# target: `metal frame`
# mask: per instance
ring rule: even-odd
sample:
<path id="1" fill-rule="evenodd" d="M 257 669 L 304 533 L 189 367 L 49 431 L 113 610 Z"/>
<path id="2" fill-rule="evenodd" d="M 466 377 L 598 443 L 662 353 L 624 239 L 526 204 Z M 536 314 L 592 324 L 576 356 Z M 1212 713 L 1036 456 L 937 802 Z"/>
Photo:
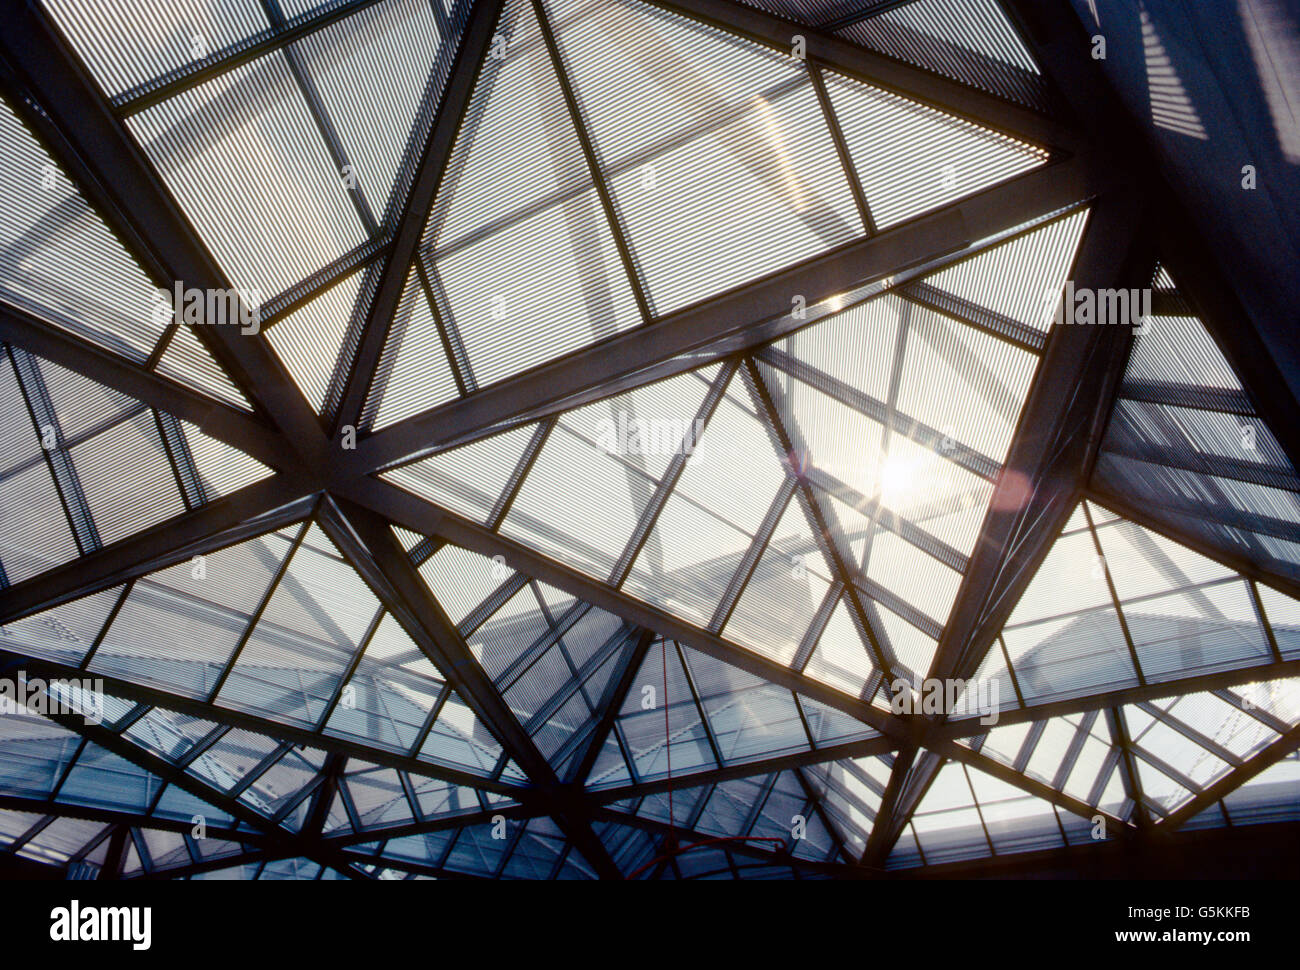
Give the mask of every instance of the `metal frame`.
<path id="1" fill-rule="evenodd" d="M 751 652 L 718 633 L 646 604 L 619 589 L 682 470 L 670 469 L 612 576 L 603 582 L 557 562 L 496 531 L 560 412 L 718 360 L 725 367 L 699 414 L 706 421 L 733 373 L 746 385 L 778 451 L 799 450 L 801 436 L 755 362 L 794 372 L 804 365 L 765 345 L 833 312 L 819 302 L 846 292 L 871 292 L 888 276 L 901 296 L 1043 357 L 1007 459 L 1001 465 L 973 451 L 958 458 L 997 487 L 973 555 L 932 548 L 965 575 L 929 674 L 968 678 L 978 666 L 1079 498 L 1092 495 L 1143 522 L 1136 511 L 1089 485 L 1099 445 L 1127 357 L 1126 331 L 1119 327 L 1054 328 L 1049 338 L 908 279 L 993 244 L 1017 228 L 1089 199 L 1093 209 L 1073 277 L 1092 287 L 1138 287 L 1150 279 L 1152 223 L 1180 274 L 1243 379 L 1247 393 L 1220 395 L 1223 412 L 1264 416 L 1293 462 L 1300 458 L 1295 385 L 1262 361 L 1260 335 L 1232 323 L 1245 316 L 1204 249 L 1183 233 L 1168 192 L 1102 128 L 1121 116 L 1066 35 L 1078 27 L 1066 5 L 1009 1 L 1031 47 L 1072 104 L 1071 121 L 1042 114 L 854 45 L 831 32 L 845 24 L 799 25 L 733 0 L 650 0 L 655 5 L 785 52 L 795 31 L 808 41 L 808 75 L 846 171 L 852 167 L 820 76 L 827 67 L 1056 151 L 1050 164 L 884 231 L 876 231 L 859 184 L 850 177 L 866 237 L 682 310 L 658 315 L 635 286 L 645 324 L 481 390 L 460 374 L 463 397 L 366 435 L 367 404 L 407 275 L 416 262 L 432 307 L 439 283 L 424 264 L 419 245 L 459 136 L 503 3 L 478 0 L 431 78 L 421 116 L 382 219 L 355 193 L 370 240 L 273 301 L 273 321 L 364 265 L 367 278 L 320 419 L 262 338 L 243 340 L 226 328 L 204 328 L 201 339 L 255 409 L 244 413 L 114 355 L 13 306 L 0 307 L 0 340 L 97 380 L 264 462 L 275 474 L 222 499 L 184 493 L 190 512 L 102 548 L 91 538 L 80 559 L 0 591 L 0 624 L 13 621 L 312 515 L 435 666 L 529 779 L 523 786 L 464 772 L 115 678 L 106 678 L 108 692 L 135 703 L 135 720 L 156 706 L 327 752 L 325 767 L 306 791 L 307 823 L 295 834 L 112 731 L 53 714 L 57 722 L 253 827 L 227 834 L 247 852 L 144 875 L 182 877 L 232 865 L 302 857 L 360 879 L 373 867 L 465 879 L 443 859 L 429 865 L 368 855 L 352 845 L 550 815 L 573 849 L 604 879 L 624 876 L 599 834 L 606 823 L 634 826 L 661 840 L 704 837 L 605 807 L 682 786 L 696 787 L 792 771 L 835 843 L 837 858 L 847 858 L 844 841 L 801 768 L 894 753 L 893 770 L 859 865 L 807 861 L 736 842 L 725 850 L 734 875 L 736 855 L 819 875 L 875 876 L 945 760 L 959 761 L 1088 819 L 1097 809 L 980 752 L 982 727 L 942 715 L 897 717 Z M 155 282 L 180 279 L 224 289 L 228 281 L 123 125 L 125 117 L 248 61 L 373 4 L 360 0 L 288 21 L 269 0 L 270 30 L 111 100 L 104 98 L 60 31 L 35 5 L 11 5 L 0 16 L 0 88 Z M 420 577 L 417 564 L 444 542 L 503 559 L 527 581 L 544 581 L 624 619 L 623 656 L 568 770 L 559 777 Z M 879 733 L 870 739 L 594 791 L 583 786 L 655 639 L 666 638 L 846 713 Z M 1273 645 L 1272 663 L 1007 710 L 1004 724 L 1103 710 L 1111 727 L 1137 824 L 1110 818 L 1123 842 L 1155 841 L 1296 747 L 1296 728 L 1158 822 L 1147 817 L 1121 706 L 1297 673 Z M 485 527 L 380 480 L 380 471 L 537 419 L 544 419 Z M 893 664 L 851 554 L 818 493 L 831 483 L 792 473 L 746 559 L 751 572 L 783 509 L 799 500 L 835 568 L 829 605 L 846 598 L 882 672 Z M 415 821 L 330 836 L 322 831 L 335 796 L 356 822 L 345 778 L 349 757 L 397 771 Z M 639 275 L 543 5 L 533 0 L 544 43 L 622 261 L 634 282 Z M 0 794 L 0 807 L 103 821 L 112 826 L 106 878 L 117 875 L 128 844 L 144 828 L 185 829 L 165 819 Z M 422 818 L 413 785 L 423 777 L 515 799 L 513 805 L 442 817 Z M 897 418 L 892 407 L 841 388 L 841 403 L 890 422 L 893 432 L 927 440 L 936 433 Z M 1294 596 L 1297 584 L 1158 525 L 1159 531 Z M 343 150 L 302 69 L 294 71 L 336 162 Z M 22 665 L 47 677 L 81 673 L 76 667 L 0 651 L 0 666 Z M 427 536 L 414 560 L 398 543 L 390 523 Z M 1129 388 L 1135 399 L 1179 403 L 1168 387 Z M 806 295 L 810 319 L 795 321 L 789 312 L 791 292 Z M 871 522 L 906 534 L 906 526 L 873 510 Z M 345 430 L 363 430 L 355 451 L 339 447 Z M 525 829 L 520 825 L 495 875 L 501 876 Z M 485 619 L 506 594 L 499 590 L 477 612 Z M 1216 460 L 1217 473 L 1260 477 Z M 1277 535 L 1288 524 L 1263 522 L 1259 531 Z M 175 460 L 178 483 L 192 480 Z"/>

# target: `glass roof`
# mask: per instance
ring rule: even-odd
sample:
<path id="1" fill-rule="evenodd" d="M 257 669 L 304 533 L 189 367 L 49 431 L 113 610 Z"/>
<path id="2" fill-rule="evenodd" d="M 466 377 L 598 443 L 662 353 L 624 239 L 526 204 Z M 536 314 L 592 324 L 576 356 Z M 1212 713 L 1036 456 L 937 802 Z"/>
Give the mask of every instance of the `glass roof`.
<path id="1" fill-rule="evenodd" d="M 52 27 L 32 49 L 65 72 L 97 128 L 30 70 L 0 89 L 0 376 L 0 849 L 79 876 L 233 879 L 640 879 L 861 877 L 1090 844 L 1174 830 L 1300 819 L 1300 488 L 1292 430 L 1268 422 L 1250 378 L 1221 348 L 1226 325 L 1176 284 L 1173 270 L 1114 241 L 1112 186 L 1090 173 L 1029 38 L 995 0 L 450 0 L 252 0 L 226 4 L 45 0 L 28 14 Z M 1061 323 L 1063 293 L 1149 282 L 1151 312 L 1116 336 Z M 175 288 L 239 294 L 259 325 L 237 336 L 187 322 L 170 306 Z"/>

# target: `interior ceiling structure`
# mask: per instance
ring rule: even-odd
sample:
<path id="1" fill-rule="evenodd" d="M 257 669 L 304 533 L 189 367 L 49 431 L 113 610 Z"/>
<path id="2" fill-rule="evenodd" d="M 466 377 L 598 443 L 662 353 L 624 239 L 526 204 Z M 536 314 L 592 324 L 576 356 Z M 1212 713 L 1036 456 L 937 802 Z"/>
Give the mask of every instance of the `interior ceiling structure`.
<path id="1" fill-rule="evenodd" d="M 5 679 L 102 682 L 102 695 L 58 694 L 0 717 L 0 836 L 6 852 L 86 878 L 868 878 L 1038 850 L 1095 851 L 1098 825 L 1110 842 L 1159 846 L 1180 830 L 1300 819 L 1300 442 L 1295 373 L 1273 356 L 1278 331 L 1226 279 L 1090 52 L 1095 27 L 1067 4 L 957 0 L 201 0 L 117 5 L 98 0 L 35 0 L 3 9 L 0 126 L 0 398 L 0 661 Z M 1214 142 L 1214 115 L 1194 100 L 1143 7 L 1142 42 L 1162 138 Z M 1063 291 L 1151 289 L 1150 317 L 1107 327 L 1058 324 Z M 994 688 L 996 724 L 961 706 L 898 708 L 923 677 Z M 238 292 L 239 321 L 190 326 L 167 300 L 188 290 Z"/>

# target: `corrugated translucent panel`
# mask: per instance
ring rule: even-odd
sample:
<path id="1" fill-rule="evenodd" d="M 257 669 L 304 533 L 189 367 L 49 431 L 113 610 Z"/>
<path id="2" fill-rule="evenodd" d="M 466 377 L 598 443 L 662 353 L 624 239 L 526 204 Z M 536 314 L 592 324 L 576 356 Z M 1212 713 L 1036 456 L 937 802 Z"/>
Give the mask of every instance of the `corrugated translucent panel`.
<path id="1" fill-rule="evenodd" d="M 297 309 L 265 330 L 266 337 L 307 399 L 318 412 L 322 410 L 348 327 L 360 287 L 361 273 L 355 273 Z"/>
<path id="2" fill-rule="evenodd" d="M 769 387 L 783 387 L 785 408 L 782 418 L 790 430 L 799 432 L 808 454 L 797 457 L 852 489 L 866 501 L 878 494 L 880 466 L 883 459 L 884 426 L 820 390 L 814 385 L 778 376 L 781 372 L 761 365 L 760 369 Z"/>
<path id="3" fill-rule="evenodd" d="M 1143 671 L 1149 681 L 1173 679 L 1197 671 L 1234 668 L 1268 661 L 1270 651 L 1245 583 L 1239 581 L 1200 590 L 1145 599 L 1133 604 L 1123 603 L 1124 615 Z"/>
<path id="4" fill-rule="evenodd" d="M 1198 788 L 1206 788 L 1231 771 L 1231 764 L 1173 727 L 1148 715 L 1140 706 L 1128 705 L 1124 710 L 1134 748 L 1149 754 L 1163 765 L 1167 765 Z"/>
<path id="5" fill-rule="evenodd" d="M 969 769 L 970 782 L 978 803 L 983 823 L 994 851 L 1000 854 L 1034 851 L 1064 846 L 1052 804 L 998 779 L 973 769 Z"/>
<path id="6" fill-rule="evenodd" d="M 101 540 L 110 543 L 184 512 L 186 508 L 152 413 L 145 412 L 71 448 L 69 452 Z"/>
<path id="7" fill-rule="evenodd" d="M 1240 382 L 1202 322 L 1197 317 L 1153 315 L 1143 333 L 1135 336 L 1125 376 L 1125 384 L 1140 381 L 1163 381 L 1196 387 L 1241 390 Z"/>
<path id="8" fill-rule="evenodd" d="M 1273 561 L 1270 566 L 1294 575 L 1300 563 L 1300 544 L 1247 529 L 1252 514 L 1278 520 L 1261 524 L 1260 529 L 1280 529 L 1279 523 L 1300 522 L 1300 500 L 1294 492 L 1122 457 L 1103 450 L 1099 456 L 1095 477 L 1108 488 L 1120 494 L 1144 495 L 1153 516 L 1177 529 L 1238 554 Z M 1213 506 L 1225 506 L 1247 514 L 1230 525 L 1220 519 Z"/>
<path id="9" fill-rule="evenodd" d="M 825 76 L 830 96 L 877 227 L 889 227 L 957 199 L 989 187 L 1045 163 L 1048 153 L 1035 147 L 885 91 L 827 72 Z"/>
<path id="10" fill-rule="evenodd" d="M 1139 754 L 1132 760 L 1142 791 L 1142 800 L 1147 807 L 1155 809 L 1160 813 L 1168 814 L 1192 798 L 1194 793 L 1177 780 Z"/>
<path id="11" fill-rule="evenodd" d="M 867 566 L 867 578 L 880 584 L 941 626 L 946 622 L 961 581 L 961 575 L 890 532 L 878 528 L 872 541 Z"/>
<path id="12" fill-rule="evenodd" d="M 501 745 L 478 719 L 471 709 L 454 693 L 446 701 L 418 756 L 422 760 L 464 768 L 481 773 L 494 772 L 502 752 Z"/>
<path id="13" fill-rule="evenodd" d="M 1098 526 L 1096 530 L 1110 575 L 1121 603 L 1139 597 L 1203 584 L 1233 576 L 1233 570 L 1127 520 L 1116 521 Z"/>
<path id="14" fill-rule="evenodd" d="M 1203 692 L 1154 702 L 1179 722 L 1226 748 L 1239 758 L 1246 759 L 1277 738 L 1278 734 L 1251 714 L 1211 693 Z M 1290 694 L 1293 703 L 1300 701 L 1300 692 L 1296 692 L 1294 681 L 1269 681 L 1238 689 L 1258 707 L 1263 709 L 1264 703 L 1256 703 L 1255 694 L 1263 695 L 1258 699 L 1276 702 Z M 1300 704 L 1296 704 L 1295 711 L 1300 714 Z"/>
<path id="15" fill-rule="evenodd" d="M 419 572 L 439 603 L 453 623 L 459 624 L 495 590 L 513 578 L 514 573 L 502 564 L 457 546 L 447 545 L 440 549 L 419 567 Z"/>
<path id="16" fill-rule="evenodd" d="M 723 632 L 724 636 L 786 666 L 793 660 L 817 610 L 829 589 L 832 570 L 817 544 L 800 502 L 792 501 L 787 507 L 768 545 L 759 559 Z"/>
<path id="17" fill-rule="evenodd" d="M 349 736 L 390 749 L 407 750 L 414 746 L 421 730 L 441 691 L 443 683 L 438 671 L 390 614 L 386 614 L 371 638 L 355 671 L 342 692 L 327 725 L 327 733 Z"/>
<path id="18" fill-rule="evenodd" d="M 601 12 L 610 22 L 585 21 L 583 33 L 560 31 L 589 127 L 610 174 L 610 186 L 658 312 L 671 311 L 859 237 L 863 227 L 815 94 L 796 63 L 707 28 L 688 26 L 666 13 L 630 3 L 612 3 Z M 613 39 L 623 53 L 613 58 L 593 54 Z"/>
<path id="19" fill-rule="evenodd" d="M 356 179 L 376 218 L 381 218 L 412 132 L 433 66 L 444 42 L 428 3 L 417 0 L 384 0 L 328 27 L 310 34 L 295 45 L 320 95 L 326 113 L 333 123 Z"/>
<path id="20" fill-rule="evenodd" d="M 954 440 L 1000 463 L 1005 459 L 1038 359 L 1015 346 L 918 306 L 907 317 L 907 346 L 897 398 L 897 410 L 941 433 L 940 449 Z"/>
<path id="21" fill-rule="evenodd" d="M 46 798 L 52 791 L 81 742 L 78 735 L 22 708 L 13 708 L 0 721 L 0 784 L 5 792 L 21 797 Z"/>
<path id="22" fill-rule="evenodd" d="M 185 561 L 137 581 L 91 662 L 90 669 L 134 682 L 153 685 L 194 697 L 204 697 L 212 689 L 289 551 L 290 537 L 275 533 L 205 555 L 201 562 Z"/>
<path id="23" fill-rule="evenodd" d="M 1030 703 L 1117 687 L 1135 685 L 1137 680 L 1119 620 L 1112 605 L 1076 614 L 1069 618 L 1043 621 L 1004 630 L 1003 637 L 1024 698 Z"/>
<path id="24" fill-rule="evenodd" d="M 77 557 L 79 550 L 41 445 L 41 435 L 32 421 L 8 355 L 0 357 L 0 454 L 0 541 L 0 562 L 9 585 L 19 582 Z"/>
<path id="25" fill-rule="evenodd" d="M 236 286 L 257 292 L 263 300 L 285 290 L 364 241 L 363 230 L 282 52 L 275 52 L 212 79 L 129 118 L 126 123 L 208 247 Z M 230 205 L 231 198 L 243 201 L 237 208 Z"/>
<path id="26" fill-rule="evenodd" d="M 162 786 L 162 782 L 144 769 L 92 743 L 86 746 L 59 791 L 57 801 L 129 812 L 143 813 Z"/>
<path id="27" fill-rule="evenodd" d="M 532 589 L 525 587 L 518 592 L 489 619 L 467 636 L 466 641 L 475 657 L 494 680 L 508 670 L 536 644 L 543 640 L 551 632 L 551 625 L 546 615 L 542 612 Z"/>
<path id="28" fill-rule="evenodd" d="M 804 769 L 804 773 L 849 852 L 856 857 L 864 850 L 880 805 L 881 794 L 888 780 L 889 770 L 882 761 L 874 758 L 865 758 L 852 761 L 829 762 Z"/>
<path id="29" fill-rule="evenodd" d="M 1110 605 L 1112 601 L 1105 579 L 1105 570 L 1089 531 L 1067 532 L 1054 542 L 1038 572 L 1022 595 L 1008 621 L 1009 627 L 1028 622 Z M 1063 582 L 1062 577 L 1069 577 L 1069 582 Z"/>
<path id="30" fill-rule="evenodd" d="M 949 762 L 942 768 L 914 813 L 911 822 L 927 864 L 932 865 L 990 855 L 991 851 L 970 786 L 961 765 Z"/>
<path id="31" fill-rule="evenodd" d="M 810 743 L 790 690 L 777 687 L 706 656 L 691 652 L 688 657 L 696 688 L 724 763 L 730 764 L 808 748 Z"/>
<path id="32" fill-rule="evenodd" d="M 112 425 L 145 409 L 145 404 L 80 374 L 43 359 L 28 358 L 34 360 L 58 421 L 59 429 L 64 440 L 76 440 Z M 20 400 L 14 400 L 15 410 L 25 411 Z"/>
<path id="33" fill-rule="evenodd" d="M 1202 458 L 1223 458 L 1248 464 L 1242 470 L 1300 491 L 1300 482 L 1279 444 L 1259 418 L 1121 399 L 1116 402 L 1106 440 L 1106 446 L 1120 452 L 1132 449 L 1153 450 L 1155 459 L 1167 454 L 1170 465 Z"/>
<path id="34" fill-rule="evenodd" d="M 752 536 L 730 525 L 718 516 L 678 494 L 674 494 L 667 501 L 622 587 L 628 593 L 702 627 L 710 622 L 742 558 L 752 543 Z"/>
<path id="35" fill-rule="evenodd" d="M 875 667 L 871 654 L 854 626 L 845 601 L 841 600 L 835 608 L 818 641 L 804 672 L 809 677 L 854 696 L 860 695 Z"/>
<path id="36" fill-rule="evenodd" d="M 18 653 L 75 665 L 80 662 L 95 640 L 122 592 L 120 585 L 5 624 L 0 634 L 0 642 L 4 648 Z"/>
<path id="37" fill-rule="evenodd" d="M 259 774 L 254 782 L 240 794 L 240 800 L 246 804 L 265 806 L 273 814 L 278 814 L 294 796 L 315 779 L 324 759 L 322 752 L 312 749 L 286 751 L 271 765 Z M 297 829 L 291 819 L 287 819 L 286 828 Z"/>
<path id="38" fill-rule="evenodd" d="M 176 712 L 153 708 L 128 728 L 124 734 L 134 743 L 174 763 L 179 762 L 217 727 L 216 723 Z"/>
<path id="39" fill-rule="evenodd" d="M 155 287 L 66 176 L 13 113 L 7 102 L 0 106 L 0 189 L 7 201 L 0 223 L 0 296 L 66 330 L 135 361 L 145 361 L 167 324 L 154 318 Z"/>
<path id="40" fill-rule="evenodd" d="M 851 307 L 794 333 L 773 345 L 822 372 L 880 401 L 888 400 L 890 378 L 902 304 L 898 298 L 890 294 Z"/>
<path id="41" fill-rule="evenodd" d="M 507 0 L 498 25 L 498 34 L 508 39 L 504 57 L 489 56 L 480 72 L 448 165 L 448 178 L 444 179 L 425 230 L 424 245 L 445 249 L 490 227 L 518 219 L 524 213 L 556 205 L 591 185 L 591 178 L 538 29 L 531 3 L 524 0 Z"/>
<path id="42" fill-rule="evenodd" d="M 179 0 L 172 2 L 153 0 L 124 9 L 92 0 L 42 0 L 107 95 L 116 95 L 179 69 L 198 66 L 209 55 L 265 31 L 270 25 L 260 4 L 253 0 L 235 0 L 216 6 L 202 0 Z"/>
<path id="43" fill-rule="evenodd" d="M 1284 657 L 1289 658 L 1300 655 L 1300 602 L 1263 584 L 1256 584 L 1262 606 L 1267 617 L 1279 651 Z"/>
<path id="44" fill-rule="evenodd" d="M 875 614 L 896 656 L 904 667 L 898 673 L 905 675 L 909 672 L 922 676 L 929 670 L 937 645 L 936 639 L 918 628 L 911 622 L 885 607 L 877 606 Z"/>
<path id="45" fill-rule="evenodd" d="M 669 758 L 673 776 L 718 766 L 710 747 L 706 730 L 674 646 L 668 646 L 668 674 L 665 688 L 662 645 L 653 644 L 624 701 L 616 727 L 633 760 L 638 777 L 643 780 L 662 778 L 668 775 Z M 641 705 L 647 696 L 653 699 L 654 707 L 646 709 Z M 646 686 L 654 689 L 649 695 L 643 690 Z M 599 781 L 593 768 L 593 781 Z"/>
<path id="46" fill-rule="evenodd" d="M 886 5 L 885 12 L 848 24 L 836 33 L 862 45 L 989 92 L 1039 110 L 1046 110 L 1052 105 L 1047 86 L 1031 55 L 996 0 L 922 0 L 902 5 Z"/>
<path id="47" fill-rule="evenodd" d="M 682 452 L 691 454 L 696 446 L 696 427 L 693 423 L 709 386 L 692 373 L 657 382 L 566 413 L 559 419 L 562 426 L 624 460 L 657 480 L 662 476 L 675 456 Z"/>
<path id="48" fill-rule="evenodd" d="M 993 484 L 932 449 L 899 434 L 890 436 L 887 455 L 882 465 L 879 489 L 883 506 L 964 556 L 972 553 L 993 492 Z"/>
<path id="49" fill-rule="evenodd" d="M 421 497 L 481 522 L 486 521 L 516 469 L 534 431 L 534 426 L 525 426 L 434 455 L 421 461 L 382 473 L 382 477 Z"/>
<path id="50" fill-rule="evenodd" d="M 105 823 L 67 817 L 55 818 L 18 851 L 20 855 L 38 861 L 65 866 L 89 844 L 100 836 L 106 826 Z"/>
<path id="51" fill-rule="evenodd" d="M 788 473 L 784 462 L 774 449 L 762 418 L 749 409 L 748 402 L 742 406 L 729 393 L 718 405 L 679 478 L 674 495 L 697 502 L 744 533 L 753 535 L 767 513 Z M 739 394 L 741 384 L 734 378 L 731 390 Z"/>
<path id="52" fill-rule="evenodd" d="M 187 422 L 182 422 L 186 441 L 209 499 L 228 494 L 269 476 L 273 472 L 268 467 L 240 451 L 203 433 L 198 427 Z"/>
<path id="53" fill-rule="evenodd" d="M 603 579 L 608 575 L 627 544 L 654 490 L 655 482 L 631 466 L 560 426 L 550 435 L 502 525 L 502 531 L 575 568 Z"/>
<path id="54" fill-rule="evenodd" d="M 382 357 L 369 392 L 366 413 L 372 415 L 375 428 L 380 428 L 424 410 L 454 399 L 459 393 L 455 377 L 449 362 L 442 332 L 432 313 L 430 300 L 419 273 L 413 268 L 409 273 L 392 321 Z"/>
<path id="55" fill-rule="evenodd" d="M 1234 825 L 1300 820 L 1300 761 L 1293 756 L 1273 765 L 1247 781 L 1239 788 L 1224 797 L 1224 804 Z"/>
<path id="56" fill-rule="evenodd" d="M 558 205 L 540 211 L 437 259 L 436 270 L 446 296 L 443 311 L 457 328 L 479 386 L 490 384 L 642 322 L 596 193 L 591 189 Z M 537 267 L 545 266 L 546 286 L 538 286 Z"/>
<path id="57" fill-rule="evenodd" d="M 312 526 L 252 631 L 217 698 L 219 705 L 260 712 L 273 719 L 314 726 L 321 718 L 339 682 L 379 610 L 379 600 L 321 531 Z"/>
<path id="58" fill-rule="evenodd" d="M 411 810 L 397 771 L 366 764 L 362 762 L 352 762 L 358 770 L 348 770 L 343 781 L 351 798 L 363 829 L 386 825 L 400 824 L 411 820 Z"/>
<path id="59" fill-rule="evenodd" d="M 1062 298 L 1062 289 L 1073 264 L 1078 245 L 1088 219 L 1088 210 L 1080 210 L 1018 235 L 1006 242 L 961 261 L 926 278 L 927 283 L 957 297 L 1041 331 L 1049 328 Z"/>
<path id="60" fill-rule="evenodd" d="M 189 326 L 181 326 L 176 329 L 157 363 L 156 370 L 160 375 L 193 387 L 223 402 L 246 411 L 252 410 L 243 394 L 216 363 Z"/>

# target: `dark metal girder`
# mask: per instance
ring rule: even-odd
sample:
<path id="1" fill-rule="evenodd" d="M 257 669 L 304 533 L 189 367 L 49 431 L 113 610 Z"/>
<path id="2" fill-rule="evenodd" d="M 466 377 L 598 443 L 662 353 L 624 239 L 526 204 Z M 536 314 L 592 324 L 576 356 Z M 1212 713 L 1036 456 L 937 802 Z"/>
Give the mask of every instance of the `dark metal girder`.
<path id="1" fill-rule="evenodd" d="M 308 515 L 315 500 L 302 484 L 283 474 L 276 474 L 145 530 L 1 591 L 0 596 L 0 625 L 157 570 L 180 561 L 273 530 Z"/>
<path id="2" fill-rule="evenodd" d="M 347 383 L 333 412 L 335 433 L 341 426 L 358 425 L 375 373 L 388 338 L 391 323 L 421 240 L 433 201 L 438 192 L 482 63 L 491 44 L 494 29 L 503 6 L 503 0 L 475 0 L 450 71 L 412 183 L 399 212 L 394 215 L 394 235 L 384 263 L 374 286 L 374 294 L 362 323 L 360 339 L 349 365 Z"/>
<path id="3" fill-rule="evenodd" d="M 285 469 L 293 464 L 292 456 L 287 454 L 279 435 L 261 420 L 160 375 L 109 351 L 82 340 L 12 305 L 0 303 L 0 340 L 21 348 L 41 358 L 92 378 L 97 382 L 193 424 L 206 434 L 246 453 L 272 468 Z"/>
<path id="4" fill-rule="evenodd" d="M 865 48 L 823 30 L 798 24 L 735 0 L 650 0 L 652 4 L 746 37 L 789 54 L 795 34 L 805 36 L 807 57 L 810 61 L 986 126 L 1046 146 L 1075 149 L 1082 145 L 1081 133 L 1076 129 L 982 91 Z"/>
<path id="5" fill-rule="evenodd" d="M 201 289 L 229 289 L 231 285 L 146 157 L 125 129 L 58 27 L 34 4 L 8 4 L 0 8 L 0 83 L 14 108 L 34 130 L 86 198 L 159 286 L 169 289 L 176 280 Z M 310 405 L 261 335 L 243 335 L 237 325 L 196 327 L 197 336 L 260 412 L 268 416 L 293 449 L 309 460 L 323 460 L 326 439 Z"/>
<path id="6" fill-rule="evenodd" d="M 888 277 L 902 277 L 956 257 L 978 244 L 1040 217 L 1086 200 L 1109 185 L 1110 176 L 1085 155 L 1041 167 L 872 237 L 853 242 L 742 287 L 669 314 L 450 403 L 411 416 L 357 442 L 357 449 L 337 456 L 334 465 L 340 478 L 369 473 L 470 441 L 507 422 L 548 414 L 607 396 L 611 381 L 626 389 L 633 374 L 661 378 L 694 369 L 726 355 L 755 347 L 814 323 L 816 303 Z M 793 295 L 805 296 L 809 319 L 793 319 L 790 310 Z"/>

